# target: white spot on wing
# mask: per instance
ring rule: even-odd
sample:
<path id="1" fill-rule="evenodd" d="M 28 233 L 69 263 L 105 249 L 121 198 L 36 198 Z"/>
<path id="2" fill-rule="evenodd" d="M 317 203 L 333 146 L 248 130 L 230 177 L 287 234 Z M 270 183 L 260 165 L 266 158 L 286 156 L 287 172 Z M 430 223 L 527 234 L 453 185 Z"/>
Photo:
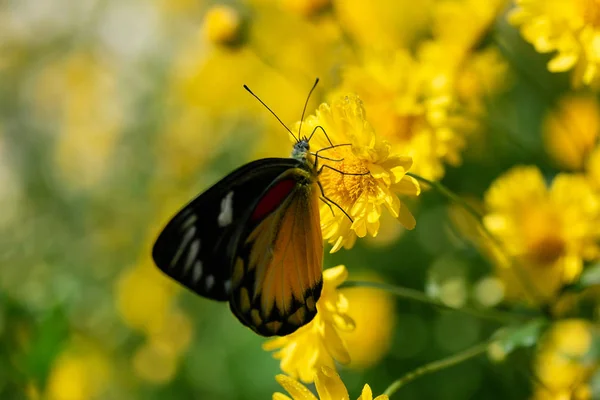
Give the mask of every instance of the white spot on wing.
<path id="1" fill-rule="evenodd" d="M 221 202 L 221 208 L 220 212 L 218 216 L 218 223 L 219 227 L 224 227 L 228 225 L 232 222 L 233 218 L 233 211 L 232 207 L 233 191 L 231 191 L 225 196 Z"/>
<path id="2" fill-rule="evenodd" d="M 188 245 L 189 243 L 193 238 L 195 236 L 196 230 L 195 226 L 192 226 L 186 233 L 183 238 L 177 251 L 170 264 L 170 267 L 174 267 L 176 265 L 184 250 Z"/>
<path id="3" fill-rule="evenodd" d="M 196 214 L 191 214 L 184 222 L 181 226 L 181 230 L 185 231 L 186 230 L 192 225 L 196 223 L 197 222 L 197 218 Z"/>
<path id="4" fill-rule="evenodd" d="M 203 269 L 203 267 L 201 261 L 197 261 L 194 263 L 194 267 L 192 273 L 193 274 L 192 277 L 194 283 L 197 284 L 202 275 Z"/>
<path id="5" fill-rule="evenodd" d="M 200 247 L 200 240 L 198 239 L 194 239 L 189 247 L 188 253 L 184 267 L 184 271 L 183 274 L 186 275 L 192 265 L 194 261 L 197 257 Z"/>
<path id="6" fill-rule="evenodd" d="M 215 279 L 212 275 L 208 275 L 205 282 L 206 290 L 210 290 L 214 285 L 215 281 Z"/>
<path id="7" fill-rule="evenodd" d="M 231 288 L 231 280 L 226 280 L 224 283 L 224 285 L 225 293 L 229 293 Z"/>

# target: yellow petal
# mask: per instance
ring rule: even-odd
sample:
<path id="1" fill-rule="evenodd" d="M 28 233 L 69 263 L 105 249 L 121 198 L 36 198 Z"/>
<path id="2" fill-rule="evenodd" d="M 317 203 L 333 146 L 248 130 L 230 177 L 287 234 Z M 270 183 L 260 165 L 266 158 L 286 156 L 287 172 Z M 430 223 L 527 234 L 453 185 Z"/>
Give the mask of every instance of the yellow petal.
<path id="1" fill-rule="evenodd" d="M 351 359 L 345 344 L 335 328 L 330 323 L 326 323 L 323 327 L 323 339 L 326 345 L 326 347 L 330 355 L 341 364 L 346 364 L 350 363 Z"/>
<path id="2" fill-rule="evenodd" d="M 345 386 L 338 374 L 333 369 L 324 366 L 317 374 L 315 378 L 315 385 L 318 393 L 321 400 L 349 400 L 349 395 Z"/>
<path id="3" fill-rule="evenodd" d="M 372 396 L 372 392 L 370 386 L 367 384 L 364 385 L 361 395 L 358 400 L 373 400 Z"/>
<path id="4" fill-rule="evenodd" d="M 263 350 L 270 351 L 272 351 L 280 348 L 286 345 L 288 341 L 289 340 L 284 337 L 277 337 L 277 338 L 269 340 L 263 343 L 262 346 Z"/>
<path id="5" fill-rule="evenodd" d="M 392 185 L 391 189 L 394 193 L 407 195 L 416 196 L 420 195 L 421 190 L 418 182 L 415 178 L 408 176 L 404 176 L 400 181 Z"/>
<path id="6" fill-rule="evenodd" d="M 414 229 L 416 225 L 416 221 L 414 217 L 408 208 L 404 205 L 403 204 L 400 208 L 398 219 L 402 225 L 406 228 L 410 230 Z"/>
<path id="7" fill-rule="evenodd" d="M 344 332 L 349 332 L 353 331 L 356 327 L 355 321 L 349 316 L 345 314 L 338 314 L 333 314 L 333 318 L 336 328 Z"/>
<path id="8" fill-rule="evenodd" d="M 323 272 L 323 277 L 325 282 L 334 287 L 338 286 L 346 280 L 348 275 L 348 272 L 344 265 L 340 265 L 338 266 L 326 269 Z"/>
<path id="9" fill-rule="evenodd" d="M 293 400 L 318 400 L 306 387 L 297 381 L 283 374 L 276 375 L 277 382 L 292 396 Z"/>
<path id="10" fill-rule="evenodd" d="M 370 173 L 372 177 L 376 179 L 381 179 L 388 187 L 392 182 L 390 176 L 390 172 L 387 171 L 383 166 L 376 164 L 370 164 L 368 167 Z M 404 172 L 403 168 L 401 172 Z"/>
<path id="11" fill-rule="evenodd" d="M 574 66 L 578 59 L 578 54 L 565 54 L 561 53 L 548 62 L 548 70 L 552 72 L 562 72 L 566 71 L 570 69 Z"/>

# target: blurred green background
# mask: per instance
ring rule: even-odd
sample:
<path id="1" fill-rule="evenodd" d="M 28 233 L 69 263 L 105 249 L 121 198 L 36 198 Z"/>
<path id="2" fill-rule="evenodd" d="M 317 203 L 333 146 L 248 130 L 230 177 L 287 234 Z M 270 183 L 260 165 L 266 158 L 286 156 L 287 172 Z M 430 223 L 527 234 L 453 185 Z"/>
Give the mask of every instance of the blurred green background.
<path id="1" fill-rule="evenodd" d="M 278 362 L 260 347 L 264 340 L 239 324 L 226 305 L 202 299 L 178 287 L 157 271 L 150 257 L 150 248 L 161 227 L 184 203 L 240 164 L 262 156 L 287 156 L 292 148 L 285 132 L 262 107 L 243 90 L 246 83 L 289 125 L 298 120 L 307 91 L 317 75 L 323 80 L 308 108 L 312 111 L 340 81 L 340 70 L 359 46 L 382 37 L 409 49 L 420 39 L 431 37 L 432 11 L 438 2 L 374 1 L 371 16 L 358 1 L 338 1 L 322 11 L 320 2 L 227 1 L 243 23 L 233 39 L 208 24 L 206 14 L 216 3 L 202 0 L 92 0 L 76 1 L 0 0 L 0 325 L 0 396 L 4 399 L 152 399 L 175 398 L 218 399 L 264 399 L 281 390 L 273 377 L 279 372 Z M 485 108 L 481 133 L 469 136 L 460 166 L 447 167 L 442 182 L 459 194 L 478 200 L 497 175 L 516 164 L 537 164 L 549 176 L 557 171 L 544 150 L 540 121 L 568 86 L 568 78 L 546 72 L 547 57 L 538 54 L 506 23 L 502 6 L 474 48 L 495 47 L 507 68 L 504 88 L 483 97 Z M 424 291 L 454 306 L 485 304 L 480 285 L 493 274 L 491 265 L 451 223 L 447 201 L 431 189 L 409 203 L 417 219 L 417 229 L 409 232 L 385 222 L 378 239 L 359 240 L 352 250 L 325 255 L 325 266 L 347 265 L 351 279 L 374 279 Z M 364 361 L 340 370 L 353 399 L 367 381 L 378 395 L 396 378 L 426 362 L 448 356 L 486 339 L 500 325 L 476 317 L 394 298 L 367 289 L 345 289 L 349 298 L 371 312 L 354 318 L 373 328 L 359 334 L 355 352 L 363 352 Z M 512 362 L 495 363 L 479 358 L 411 383 L 396 396 L 403 399 L 525 398 L 531 389 L 528 354 L 515 353 Z"/>

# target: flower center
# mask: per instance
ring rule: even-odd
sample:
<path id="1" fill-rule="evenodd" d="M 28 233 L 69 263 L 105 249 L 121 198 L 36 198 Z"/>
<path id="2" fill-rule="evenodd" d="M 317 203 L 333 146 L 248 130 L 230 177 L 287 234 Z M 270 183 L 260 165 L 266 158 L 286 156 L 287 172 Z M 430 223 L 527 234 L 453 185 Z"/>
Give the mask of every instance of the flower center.
<path id="1" fill-rule="evenodd" d="M 322 173 L 319 178 L 322 185 L 327 196 L 338 203 L 354 202 L 366 191 L 372 190 L 374 183 L 369 175 L 355 175 L 370 172 L 362 161 L 355 157 L 351 150 L 346 149 L 336 152 L 335 158 L 343 161 L 324 161 L 324 163 L 336 169 L 337 171 L 332 170 L 328 168 L 324 168 Z M 344 210 L 349 213 L 351 210 Z"/>
<path id="2" fill-rule="evenodd" d="M 529 210 L 523 219 L 523 229 L 526 248 L 526 256 L 529 261 L 539 266 L 551 265 L 563 255 L 566 249 L 566 245 L 565 241 L 561 235 L 561 225 L 560 220 L 552 209 L 544 206 L 539 206 L 538 208 Z"/>
<path id="3" fill-rule="evenodd" d="M 581 6 L 584 20 L 587 24 L 591 25 L 596 28 L 600 27 L 600 0 L 581 0 Z"/>
<path id="4" fill-rule="evenodd" d="M 529 244 L 529 253 L 529 260 L 537 265 L 550 265 L 557 261 L 564 253 L 566 247 L 564 241 L 557 236 L 548 235 L 550 236 L 541 238 L 536 242 Z"/>

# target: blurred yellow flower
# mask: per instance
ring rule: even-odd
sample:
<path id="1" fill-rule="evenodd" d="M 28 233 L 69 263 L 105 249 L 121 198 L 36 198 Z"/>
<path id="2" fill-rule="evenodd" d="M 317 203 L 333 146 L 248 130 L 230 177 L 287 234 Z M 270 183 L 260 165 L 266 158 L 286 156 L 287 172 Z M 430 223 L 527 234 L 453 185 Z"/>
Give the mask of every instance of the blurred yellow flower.
<path id="1" fill-rule="evenodd" d="M 447 74 L 438 66 L 422 63 L 405 50 L 399 50 L 392 54 L 370 54 L 364 56 L 362 64 L 348 67 L 343 72 L 341 91 L 358 93 L 364 103 L 369 119 L 377 133 L 390 142 L 393 151 L 408 155 L 414 160 L 413 172 L 429 179 L 440 179 L 444 173 L 444 161 L 456 166 L 460 161 L 460 152 L 466 143 L 463 135 L 456 132 L 450 127 L 448 117 L 453 101 L 450 91 L 451 87 Z"/>
<path id="2" fill-rule="evenodd" d="M 178 290 L 174 283 L 164 277 L 153 264 L 148 255 L 147 260 L 123 273 L 117 282 L 116 293 L 117 308 L 124 322 L 131 327 L 148 334 L 158 331 L 164 324 L 173 302 L 173 297 Z"/>
<path id="3" fill-rule="evenodd" d="M 331 0 L 280 0 L 282 5 L 285 9 L 303 16 L 305 17 L 309 17 L 318 13 L 322 11 L 331 6 Z"/>
<path id="4" fill-rule="evenodd" d="M 222 45 L 230 45 L 238 43 L 241 38 L 242 19 L 239 12 L 234 8 L 229 5 L 218 4 L 211 7 L 206 13 L 204 18 L 203 31 L 204 35 L 209 42 Z"/>
<path id="5" fill-rule="evenodd" d="M 578 175 L 560 174 L 556 176 L 549 188 L 537 167 L 523 167 L 514 168 L 498 178 L 491 186 L 485 195 L 486 214 L 483 220 L 484 225 L 502 244 L 501 249 L 490 243 L 492 254 L 498 266 L 498 273 L 506 285 L 506 298 L 511 299 L 522 298 L 524 289 L 531 288 L 536 289 L 530 296 L 537 296 L 536 300 L 544 302 L 549 300 L 563 284 L 571 282 L 579 276 L 582 270 L 584 261 L 597 258 L 599 254 L 598 240 L 600 236 L 600 200 L 585 177 Z M 516 278 L 527 278 L 526 287 L 521 286 Z M 522 268 L 518 276 L 512 268 Z"/>
<path id="6" fill-rule="evenodd" d="M 275 377 L 278 382 L 292 397 L 279 393 L 273 393 L 273 400 L 349 400 L 349 394 L 344 384 L 338 374 L 333 369 L 323 366 L 316 372 L 314 380 L 318 396 L 318 398 L 313 395 L 310 390 L 296 380 L 285 375 L 280 374 Z M 373 399 L 372 390 L 366 383 L 358 400 L 388 400 L 388 395 L 381 395 Z"/>
<path id="7" fill-rule="evenodd" d="M 308 116 L 303 125 L 303 134 L 309 134 L 317 127 L 322 127 L 333 144 L 342 146 L 324 151 L 319 154 L 330 159 L 319 158 L 319 165 L 327 166 L 318 177 L 326 196 L 334 202 L 352 218 L 353 222 L 341 211 L 324 203 L 321 208 L 321 223 L 324 239 L 333 245 L 331 252 L 335 252 L 342 247 L 349 249 L 354 245 L 357 237 L 372 236 L 377 235 L 383 205 L 407 229 L 413 229 L 415 225 L 414 218 L 406 206 L 398 199 L 398 194 L 417 196 L 420 192 L 420 187 L 415 179 L 406 175 L 412 164 L 412 158 L 392 153 L 389 143 L 376 137 L 374 130 L 366 120 L 363 105 L 356 95 L 347 95 L 333 102 L 331 106 L 326 103 L 321 104 L 314 115 Z M 310 141 L 313 151 L 331 146 L 325 134 L 318 129 Z"/>
<path id="8" fill-rule="evenodd" d="M 552 72 L 562 72 L 574 69 L 573 82 L 575 86 L 593 84 L 598 82 L 598 68 L 600 64 L 600 3 L 595 0 L 575 0 L 569 1 L 551 0 L 515 0 L 516 8 L 512 10 L 508 17 L 510 22 L 515 25 L 521 26 L 521 33 L 525 39 L 533 45 L 538 52 L 545 53 L 554 52 L 554 57 L 548 62 L 548 69 Z"/>
<path id="9" fill-rule="evenodd" d="M 342 290 L 348 302 L 348 314 L 354 321 L 356 326 L 354 330 L 341 333 L 341 337 L 345 340 L 350 356 L 351 361 L 348 367 L 360 369 L 366 369 L 373 366 L 385 356 L 391 346 L 394 328 L 396 320 L 394 299 L 384 291 L 372 288 L 357 287 Z M 375 282 L 382 282 L 381 278 L 374 274 L 366 274 L 353 277 L 357 280 Z"/>
<path id="10" fill-rule="evenodd" d="M 586 168 L 586 176 L 589 178 L 590 182 L 596 190 L 600 190 L 600 146 L 597 146 L 591 153 L 588 158 Z"/>
<path id="11" fill-rule="evenodd" d="M 315 373 L 323 366 L 335 368 L 335 361 L 347 365 L 350 361 L 350 355 L 340 332 L 351 331 L 355 326 L 354 322 L 348 315 L 349 306 L 346 297 L 336 289 L 346 280 L 347 271 L 344 265 L 323 270 L 323 287 L 321 296 L 317 303 L 317 315 L 311 322 L 290 335 L 269 340 L 263 344 L 263 349 L 268 351 L 279 350 L 272 355 L 281 361 L 280 366 L 283 372 L 295 378 L 307 383 L 313 382 Z"/>
<path id="12" fill-rule="evenodd" d="M 48 380 L 45 398 L 49 400 L 84 400 L 94 398 L 101 398 L 111 379 L 111 366 L 108 357 L 96 346 L 84 339 L 75 336 L 67 347 L 56 359 L 53 364 Z"/>
<path id="13" fill-rule="evenodd" d="M 378 49 L 408 47 L 413 44 L 426 30 L 430 20 L 430 11 L 435 2 L 434 0 L 422 0 L 416 8 L 412 0 L 374 0 L 367 2 L 360 0 L 332 0 L 335 16 L 344 29 L 358 45 L 370 48 L 374 47 Z"/>
<path id="14" fill-rule="evenodd" d="M 442 0 L 437 2 L 432 8 L 433 18 L 433 36 L 438 40 L 442 40 L 446 46 L 460 47 L 465 51 L 471 50 L 479 44 L 487 30 L 502 9 L 503 5 L 506 4 L 506 0 L 489 0 L 485 1 L 475 0 Z"/>
<path id="15" fill-rule="evenodd" d="M 588 321 L 576 319 L 557 321 L 544 337 L 539 347 L 535 362 L 535 371 L 540 383 L 534 386 L 533 400 L 560 400 L 564 399 L 583 400 L 591 399 L 591 389 L 588 380 L 597 368 L 597 362 L 590 358 L 585 357 L 591 349 L 592 341 L 592 324 Z"/>
<path id="16" fill-rule="evenodd" d="M 590 154 L 596 146 L 600 132 L 600 105 L 594 96 L 588 95 L 568 95 L 560 100 L 556 109 L 546 116 L 543 128 L 546 150 L 551 157 L 560 167 L 568 170 L 579 171 L 583 170 Z"/>

